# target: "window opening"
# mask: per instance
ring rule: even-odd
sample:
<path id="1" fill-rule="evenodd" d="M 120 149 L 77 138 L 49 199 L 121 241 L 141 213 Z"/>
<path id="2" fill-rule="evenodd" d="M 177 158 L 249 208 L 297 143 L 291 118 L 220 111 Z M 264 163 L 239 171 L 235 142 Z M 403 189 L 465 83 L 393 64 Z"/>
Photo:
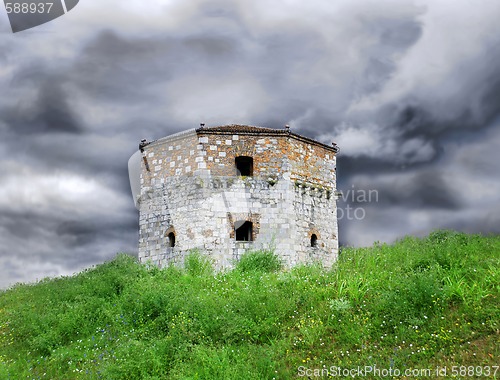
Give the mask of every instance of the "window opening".
<path id="1" fill-rule="evenodd" d="M 243 176 L 253 176 L 253 159 L 252 157 L 244 156 L 240 156 L 235 158 L 235 163 L 238 174 L 238 175 Z"/>
<path id="2" fill-rule="evenodd" d="M 252 241 L 252 229 L 253 225 L 252 222 L 246 221 L 237 228 L 235 226 L 235 231 L 236 241 Z M 238 224 L 237 222 L 236 225 Z"/>
<path id="3" fill-rule="evenodd" d="M 172 232 L 171 231 L 168 235 L 169 245 L 169 247 L 175 247 L 175 242 L 176 244 L 175 238 L 175 234 Z"/>
<path id="4" fill-rule="evenodd" d="M 310 242 L 310 246 L 313 247 L 317 247 L 317 236 L 316 234 L 312 234 L 311 237 Z"/>

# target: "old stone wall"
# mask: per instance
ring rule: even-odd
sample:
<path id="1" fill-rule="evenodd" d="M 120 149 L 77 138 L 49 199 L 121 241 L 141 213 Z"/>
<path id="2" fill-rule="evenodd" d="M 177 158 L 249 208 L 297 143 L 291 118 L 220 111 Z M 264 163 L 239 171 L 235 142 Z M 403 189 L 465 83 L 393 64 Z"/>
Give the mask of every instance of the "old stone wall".
<path id="1" fill-rule="evenodd" d="M 212 133 L 194 130 L 155 141 L 144 148 L 144 160 L 141 178 L 139 258 L 143 261 L 149 260 L 161 267 L 169 262 L 182 263 L 185 255 L 192 249 L 197 249 L 212 258 L 218 268 L 231 267 L 247 249 L 273 249 L 284 261 L 287 266 L 319 260 L 328 267 L 336 260 L 338 249 L 335 191 L 335 152 L 287 134 Z M 235 161 L 236 156 L 248 156 L 253 158 L 253 176 L 237 176 Z M 243 221 L 252 221 L 252 241 L 235 241 L 235 226 Z M 175 247 L 169 247 L 168 235 L 172 231 L 175 235 Z M 313 233 L 317 238 L 316 246 L 311 247 L 311 237 Z"/>

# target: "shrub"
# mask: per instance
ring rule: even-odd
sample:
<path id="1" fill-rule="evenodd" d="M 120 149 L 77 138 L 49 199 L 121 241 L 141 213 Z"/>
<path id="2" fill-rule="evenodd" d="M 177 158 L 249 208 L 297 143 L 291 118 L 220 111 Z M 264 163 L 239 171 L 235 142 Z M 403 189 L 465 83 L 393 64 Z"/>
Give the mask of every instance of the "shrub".
<path id="1" fill-rule="evenodd" d="M 213 268 L 212 264 L 208 258 L 200 254 L 199 251 L 193 250 L 190 254 L 186 256 L 184 264 L 185 270 L 192 276 L 205 276 L 213 274 Z"/>
<path id="2" fill-rule="evenodd" d="M 245 253 L 240 259 L 236 266 L 237 270 L 244 272 L 258 271 L 260 272 L 269 273 L 277 271 L 281 269 L 282 263 L 280 259 L 275 255 L 273 251 L 268 250 L 264 251 L 257 251 Z"/>

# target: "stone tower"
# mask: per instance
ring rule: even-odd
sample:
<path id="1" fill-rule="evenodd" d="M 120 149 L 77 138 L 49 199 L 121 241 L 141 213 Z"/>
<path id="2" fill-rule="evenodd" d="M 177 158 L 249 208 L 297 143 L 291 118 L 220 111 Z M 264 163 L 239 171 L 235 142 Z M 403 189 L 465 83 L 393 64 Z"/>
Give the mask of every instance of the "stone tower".
<path id="1" fill-rule="evenodd" d="M 142 262 L 149 261 L 162 267 L 169 263 L 182 263 L 185 257 L 193 248 L 210 257 L 218 269 L 230 267 L 248 250 L 273 249 L 287 267 L 319 260 L 325 267 L 331 267 L 338 254 L 338 236 L 336 198 L 336 145 L 328 146 L 290 131 L 288 127 L 281 130 L 241 125 L 206 127 L 201 127 L 149 142 L 141 141 L 140 150 L 129 162 L 129 167 L 136 166 L 137 185 L 132 184 L 136 205 L 140 209 L 139 257 Z"/>

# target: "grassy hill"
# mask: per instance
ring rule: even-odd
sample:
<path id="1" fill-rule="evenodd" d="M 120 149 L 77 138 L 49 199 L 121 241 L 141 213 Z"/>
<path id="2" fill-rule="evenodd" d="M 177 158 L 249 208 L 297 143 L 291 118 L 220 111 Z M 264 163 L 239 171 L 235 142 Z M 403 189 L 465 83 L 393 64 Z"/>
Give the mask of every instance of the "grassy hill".
<path id="1" fill-rule="evenodd" d="M 436 367 L 463 378 L 489 374 L 492 379 L 499 363 L 500 298 L 500 237 L 462 234 L 450 231 L 437 231 L 423 239 L 408 237 L 392 245 L 376 244 L 370 248 L 343 248 L 335 269 L 327 271 L 315 266 L 302 266 L 289 271 L 281 271 L 274 255 L 266 252 L 247 254 L 234 271 L 213 275 L 208 264 L 196 255 L 190 256 L 185 269 L 168 268 L 163 270 L 139 264 L 134 258 L 121 254 L 112 261 L 83 272 L 73 277 L 45 280 L 33 285 L 19 285 L 0 293 L 0 379 L 277 379 L 312 378 L 316 375 L 338 375 L 357 368 L 381 372 L 365 372 L 366 378 L 376 378 L 392 371 L 396 378 L 405 378 L 405 369 L 420 371 L 421 378 L 436 378 Z"/>

